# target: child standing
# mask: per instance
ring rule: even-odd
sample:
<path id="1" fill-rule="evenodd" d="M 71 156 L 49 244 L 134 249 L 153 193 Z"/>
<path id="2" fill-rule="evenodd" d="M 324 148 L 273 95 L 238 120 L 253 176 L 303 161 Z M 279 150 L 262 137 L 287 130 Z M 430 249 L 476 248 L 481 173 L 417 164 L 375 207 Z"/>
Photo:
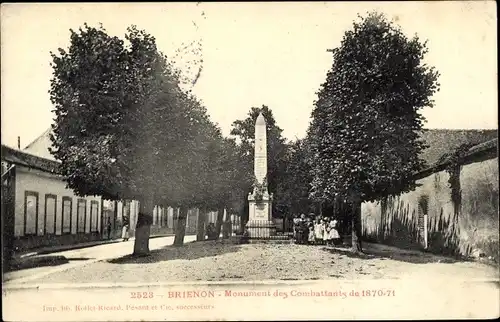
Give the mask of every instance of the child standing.
<path id="1" fill-rule="evenodd" d="M 314 225 L 314 232 L 316 244 L 322 244 L 323 242 L 323 233 L 324 229 L 323 228 L 323 224 L 321 218 L 317 217 L 319 218 L 316 218 L 316 222 Z"/>
<path id="2" fill-rule="evenodd" d="M 124 242 L 129 240 L 129 227 L 128 223 L 124 225 L 123 224 L 122 233 L 122 238 Z"/>
<path id="3" fill-rule="evenodd" d="M 328 245 L 329 243 L 329 233 L 330 231 L 328 223 L 325 217 L 322 221 L 323 231 L 323 244 Z"/>
<path id="4" fill-rule="evenodd" d="M 332 219 L 329 224 L 330 229 L 329 238 L 331 244 L 338 244 L 339 239 L 340 241 L 340 236 L 336 228 L 337 224 L 337 220 L 336 220 L 332 218 Z"/>

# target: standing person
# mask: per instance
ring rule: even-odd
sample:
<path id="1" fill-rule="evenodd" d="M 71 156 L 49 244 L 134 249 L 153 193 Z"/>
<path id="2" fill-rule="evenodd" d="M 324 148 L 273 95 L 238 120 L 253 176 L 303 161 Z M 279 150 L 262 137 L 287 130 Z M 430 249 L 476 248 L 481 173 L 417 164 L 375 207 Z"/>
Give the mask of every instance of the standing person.
<path id="1" fill-rule="evenodd" d="M 315 244 L 315 236 L 314 225 L 313 221 L 311 217 L 309 217 L 308 220 L 307 224 L 308 226 L 308 244 L 313 245 Z"/>
<path id="2" fill-rule="evenodd" d="M 110 219 L 108 217 L 106 228 L 107 226 L 107 239 L 110 239 L 111 237 L 111 229 L 112 227 Z"/>
<path id="3" fill-rule="evenodd" d="M 337 220 L 333 218 L 332 218 L 329 224 L 330 230 L 329 237 L 330 243 L 334 245 L 338 245 L 340 238 L 340 236 L 336 228 L 337 228 Z"/>
<path id="4" fill-rule="evenodd" d="M 294 224 L 295 230 L 295 240 L 297 244 L 302 244 L 303 242 L 303 220 L 302 215 L 301 215 L 297 217 Z"/>
<path id="5" fill-rule="evenodd" d="M 328 245 L 329 243 L 329 233 L 330 231 L 329 226 L 327 220 L 327 218 L 323 218 L 322 220 L 323 236 L 323 244 Z"/>
<path id="6" fill-rule="evenodd" d="M 302 240 L 302 230 L 301 225 L 302 227 L 302 221 L 300 216 L 297 216 L 294 220 L 294 227 L 295 237 L 295 241 L 297 244 L 301 244 Z"/>
<path id="7" fill-rule="evenodd" d="M 302 240 L 301 222 L 301 218 L 299 214 L 295 220 L 294 227 L 295 227 L 294 232 L 295 230 L 295 240 L 297 244 L 300 244 Z"/>
<path id="8" fill-rule="evenodd" d="M 300 236 L 301 244 L 307 244 L 308 238 L 308 232 L 309 232 L 307 224 L 307 219 L 305 214 L 301 214 L 300 222 L 299 227 L 300 225 Z"/>
<path id="9" fill-rule="evenodd" d="M 125 223 L 122 229 L 122 237 L 123 241 L 128 241 L 129 237 L 129 226 L 127 222 L 126 225 Z"/>
<path id="10" fill-rule="evenodd" d="M 323 240 L 323 227 L 321 218 L 317 217 L 314 226 L 315 244 L 322 244 Z"/>

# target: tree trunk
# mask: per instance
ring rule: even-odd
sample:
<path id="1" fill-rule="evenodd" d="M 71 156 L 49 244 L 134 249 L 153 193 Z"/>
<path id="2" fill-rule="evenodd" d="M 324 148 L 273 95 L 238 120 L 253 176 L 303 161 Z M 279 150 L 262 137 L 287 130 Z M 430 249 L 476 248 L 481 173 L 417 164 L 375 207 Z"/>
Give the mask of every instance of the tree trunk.
<path id="1" fill-rule="evenodd" d="M 243 212 L 240 216 L 240 230 L 242 234 L 245 230 L 245 225 L 249 218 L 249 205 L 248 201 L 245 201 L 244 203 Z"/>
<path id="2" fill-rule="evenodd" d="M 361 201 L 357 201 L 352 204 L 353 207 L 351 219 L 352 227 L 351 231 L 352 239 L 352 244 L 351 248 L 353 252 L 358 253 L 363 253 L 362 247 L 362 243 L 361 220 Z"/>
<path id="3" fill-rule="evenodd" d="M 149 244 L 150 230 L 153 219 L 152 213 L 154 206 L 154 202 L 151 194 L 147 194 L 149 195 L 139 201 L 139 212 L 135 232 L 134 250 L 133 255 L 136 256 L 143 256 L 149 254 Z M 129 222 L 129 230 L 130 228 L 130 220 Z"/>
<path id="4" fill-rule="evenodd" d="M 387 209 L 388 198 L 386 197 L 384 197 L 381 201 L 381 214 L 379 226 L 379 230 L 377 236 L 377 240 L 378 242 L 382 242 L 385 238 L 385 220 Z"/>
<path id="5" fill-rule="evenodd" d="M 205 239 L 205 230 L 206 214 L 206 210 L 203 208 L 199 209 L 198 208 L 197 225 L 197 235 L 196 240 L 199 241 L 204 241 Z"/>
<path id="6" fill-rule="evenodd" d="M 223 232 L 223 239 L 228 239 L 231 234 L 231 217 L 229 213 L 229 212 L 226 211 L 226 217 L 224 221 Z"/>
<path id="7" fill-rule="evenodd" d="M 216 229 L 216 239 L 218 239 L 220 238 L 221 228 L 223 223 L 224 213 L 224 208 L 219 208 L 217 212 Z"/>
<path id="8" fill-rule="evenodd" d="M 186 221 L 188 212 L 188 208 L 184 206 L 182 206 L 179 211 L 178 214 L 177 223 L 174 242 L 174 246 L 182 246 L 184 242 L 184 238 L 186 229 Z"/>

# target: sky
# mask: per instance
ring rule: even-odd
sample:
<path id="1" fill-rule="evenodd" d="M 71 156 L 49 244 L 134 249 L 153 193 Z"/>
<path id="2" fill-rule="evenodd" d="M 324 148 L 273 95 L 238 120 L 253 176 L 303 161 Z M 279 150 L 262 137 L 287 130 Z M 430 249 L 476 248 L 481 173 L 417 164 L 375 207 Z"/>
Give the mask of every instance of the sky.
<path id="1" fill-rule="evenodd" d="M 70 28 L 77 29 L 85 23 L 96 27 L 100 22 L 109 33 L 123 38 L 128 25 L 135 25 L 155 36 L 160 50 L 172 58 L 176 50 L 191 42 L 202 44 L 191 48 L 200 49 L 202 55 L 185 54 L 185 63 L 177 63 L 190 75 L 185 66 L 202 67 L 201 75 L 192 89 L 195 95 L 203 101 L 213 121 L 219 124 L 224 134 L 228 135 L 233 121 L 245 118 L 250 107 L 265 104 L 271 108 L 277 122 L 288 139 L 301 138 L 305 135 L 316 94 L 332 63 L 332 55 L 326 50 L 338 46 L 345 31 L 349 30 L 359 14 L 377 9 L 396 22 L 407 36 L 417 34 L 422 39 L 427 39 L 429 51 L 424 62 L 436 67 L 440 74 L 441 90 L 434 97 L 436 107 L 423 109 L 427 121 L 425 128 L 471 129 L 497 129 L 497 88 L 496 7 L 493 1 L 454 2 L 450 1 L 423 2 L 308 2 L 188 3 L 6 4 L 1 4 L 1 144 L 17 147 L 17 137 L 21 136 L 21 149 L 50 127 L 53 119 L 52 107 L 48 93 L 52 74 L 50 53 L 69 46 Z M 196 63 L 196 58 L 203 58 L 203 63 Z"/>

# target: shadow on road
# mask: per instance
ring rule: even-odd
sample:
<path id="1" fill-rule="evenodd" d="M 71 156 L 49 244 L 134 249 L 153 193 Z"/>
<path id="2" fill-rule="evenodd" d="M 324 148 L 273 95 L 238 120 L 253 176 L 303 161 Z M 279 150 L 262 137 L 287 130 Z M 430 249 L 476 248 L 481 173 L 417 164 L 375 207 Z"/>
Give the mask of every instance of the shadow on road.
<path id="1" fill-rule="evenodd" d="M 170 245 L 156 250 L 152 250 L 148 256 L 140 257 L 129 255 L 109 260 L 107 260 L 108 263 L 119 264 L 135 264 L 152 263 L 164 261 L 169 261 L 178 259 L 183 260 L 193 260 L 206 257 L 211 257 L 233 252 L 238 252 L 240 249 L 240 245 L 231 242 L 226 240 L 220 240 L 218 241 L 211 241 L 193 242 L 185 244 L 182 246 L 176 246 Z"/>
<path id="2" fill-rule="evenodd" d="M 66 264 L 72 261 L 86 261 L 92 258 L 69 257 L 61 256 L 39 256 L 41 257 L 36 257 L 24 259 L 16 262 L 12 262 L 4 271 L 4 273 L 16 271 L 26 269 L 32 268 L 52 266 L 56 266 Z"/>
<path id="3" fill-rule="evenodd" d="M 388 259 L 410 263 L 417 264 L 440 263 L 454 263 L 467 261 L 464 259 L 459 259 L 437 255 L 416 250 L 407 250 L 385 245 L 377 244 L 363 243 L 363 253 L 352 253 L 348 247 L 328 248 L 325 247 L 324 250 L 331 253 L 344 255 L 351 258 L 366 259 L 368 260 L 373 259 Z"/>

